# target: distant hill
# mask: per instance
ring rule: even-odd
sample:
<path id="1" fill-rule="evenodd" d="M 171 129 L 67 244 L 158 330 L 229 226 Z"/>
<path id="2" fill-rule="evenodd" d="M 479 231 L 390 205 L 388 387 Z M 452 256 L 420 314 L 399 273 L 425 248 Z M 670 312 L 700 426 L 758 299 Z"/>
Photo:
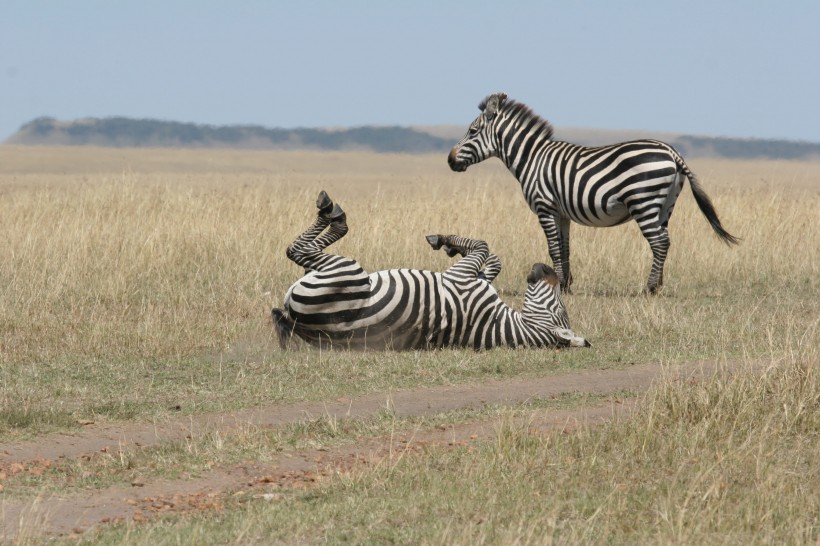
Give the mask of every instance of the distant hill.
<path id="1" fill-rule="evenodd" d="M 12 144 L 35 145 L 90 145 L 106 147 L 156 147 L 351 150 L 400 153 L 423 153 L 446 152 L 463 133 L 465 128 L 452 126 L 412 127 L 391 126 L 385 127 L 367 126 L 332 130 L 309 128 L 286 129 L 247 125 L 217 126 L 124 117 L 88 118 L 70 121 L 62 121 L 43 116 L 25 124 L 5 142 Z M 587 145 L 598 145 L 643 137 L 658 138 L 672 144 L 686 157 L 715 157 L 749 159 L 797 159 L 820 158 L 820 143 L 767 139 L 745 139 L 668 134 L 654 134 L 650 132 L 565 129 L 557 128 L 555 138 Z"/>
<path id="2" fill-rule="evenodd" d="M 335 130 L 303 128 L 293 129 L 267 128 L 260 126 L 217 126 L 165 121 L 116 117 L 99 119 L 89 118 L 66 122 L 43 116 L 25 124 L 6 141 L 11 144 L 40 145 L 90 145 L 108 147 L 177 147 L 202 148 L 297 149 L 339 150 L 370 150 L 378 152 L 421 153 L 437 152 L 448 149 L 452 145 L 451 141 L 427 133 L 404 127 L 359 127 Z"/>

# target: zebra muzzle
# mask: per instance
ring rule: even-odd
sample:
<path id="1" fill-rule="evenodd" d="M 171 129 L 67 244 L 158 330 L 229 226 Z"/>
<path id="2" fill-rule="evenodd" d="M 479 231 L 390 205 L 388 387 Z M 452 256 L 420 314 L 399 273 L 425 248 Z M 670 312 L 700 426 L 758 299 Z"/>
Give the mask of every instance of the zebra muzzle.
<path id="1" fill-rule="evenodd" d="M 452 170 L 458 172 L 464 172 L 467 168 L 467 162 L 458 161 L 456 151 L 454 147 L 448 155 L 448 164 Z"/>

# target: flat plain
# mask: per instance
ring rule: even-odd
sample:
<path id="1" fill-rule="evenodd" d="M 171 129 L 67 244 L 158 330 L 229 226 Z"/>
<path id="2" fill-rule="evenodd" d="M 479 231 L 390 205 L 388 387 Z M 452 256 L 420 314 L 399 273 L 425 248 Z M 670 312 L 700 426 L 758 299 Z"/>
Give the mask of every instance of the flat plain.
<path id="1" fill-rule="evenodd" d="M 561 351 L 514 350 L 387 353 L 279 349 L 268 316 L 301 271 L 284 257 L 285 246 L 313 220 L 315 194 L 324 189 L 346 209 L 351 232 L 332 251 L 357 258 L 368 270 L 402 267 L 443 270 L 452 260 L 428 249 L 424 234 L 453 233 L 485 239 L 504 263 L 495 285 L 510 304 L 520 305 L 530 265 L 547 259 L 545 240 L 513 177 L 496 162 L 473 167 L 464 174 L 450 173 L 444 157 L 358 153 L 17 147 L 0 145 L 0 491 L 6 541 L 38 544 L 46 535 L 97 543 L 351 542 L 356 543 L 545 543 L 554 542 L 813 543 L 818 539 L 820 425 L 816 346 L 820 301 L 820 162 L 689 160 L 728 230 L 743 241 L 732 249 L 718 241 L 685 188 L 670 223 L 672 245 L 660 296 L 641 296 L 652 255 L 634 223 L 606 230 L 572 226 L 573 293 L 565 297 L 574 331 L 592 341 L 593 349 Z M 112 499 L 104 506 L 83 501 L 91 497 Z"/>

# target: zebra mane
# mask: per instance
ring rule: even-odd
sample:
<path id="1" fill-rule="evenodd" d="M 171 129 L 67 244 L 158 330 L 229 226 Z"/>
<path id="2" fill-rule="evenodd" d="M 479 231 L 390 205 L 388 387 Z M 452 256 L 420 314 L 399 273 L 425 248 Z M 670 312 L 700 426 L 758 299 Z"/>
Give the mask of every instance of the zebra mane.
<path id="1" fill-rule="evenodd" d="M 526 121 L 533 120 L 537 129 L 544 133 L 546 139 L 552 139 L 554 131 L 553 126 L 546 120 L 537 115 L 532 109 L 525 104 L 508 98 L 500 103 L 500 110 L 512 116 L 517 116 L 521 120 Z M 479 109 L 483 112 L 486 108 L 488 101 L 494 95 L 487 95 L 479 104 Z"/>
<path id="2" fill-rule="evenodd" d="M 516 117 L 522 121 L 534 120 L 535 124 L 535 128 L 544 135 L 544 138 L 551 140 L 554 132 L 553 126 L 546 120 L 540 117 L 525 104 L 509 99 L 502 105 L 502 110 L 512 116 Z"/>
<path id="3" fill-rule="evenodd" d="M 479 104 L 478 107 L 481 112 L 484 112 L 486 108 L 487 104 L 489 100 L 492 95 L 489 95 L 483 99 Z"/>

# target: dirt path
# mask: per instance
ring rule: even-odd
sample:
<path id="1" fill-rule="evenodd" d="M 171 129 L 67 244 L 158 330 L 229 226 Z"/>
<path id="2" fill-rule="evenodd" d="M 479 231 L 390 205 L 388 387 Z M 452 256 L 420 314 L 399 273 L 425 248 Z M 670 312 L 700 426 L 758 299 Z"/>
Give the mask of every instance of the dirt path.
<path id="1" fill-rule="evenodd" d="M 588 371 L 559 376 L 496 381 L 473 385 L 449 386 L 404 391 L 374 393 L 352 399 L 284 405 L 222 414 L 210 414 L 158 423 L 140 423 L 121 425 L 90 424 L 77 434 L 52 434 L 29 442 L 0 446 L 0 470 L 37 461 L 89 456 L 103 450 L 133 450 L 216 431 L 226 435 L 240 425 L 275 427 L 325 415 L 351 418 L 372 416 L 389 405 L 398 417 L 428 415 L 486 404 L 513 404 L 532 398 L 547 398 L 565 393 L 607 393 L 625 389 L 642 391 L 663 375 L 684 380 L 702 378 L 722 369 L 732 370 L 732 363 L 696 362 L 667 368 L 655 364 L 636 366 L 625 369 Z M 64 534 L 80 533 L 102 523 L 126 520 L 142 520 L 155 513 L 218 509 L 226 502 L 225 492 L 241 492 L 274 498 L 271 487 L 298 487 L 312 484 L 324 475 L 366 462 L 370 463 L 411 451 L 426 443 L 456 444 L 494 436 L 498 424 L 494 421 L 468 423 L 438 430 L 357 442 L 356 446 L 327 451 L 308 450 L 282 453 L 272 465 L 239 465 L 229 468 L 218 468 L 191 480 L 159 480 L 128 486 L 119 485 L 82 494 L 18 501 L 4 498 L 0 504 L 1 527 L 0 540 L 10 540 L 34 529 L 47 534 Z M 631 404 L 608 404 L 569 410 L 539 412 L 540 418 L 527 425 L 545 430 L 583 423 L 599 423 L 631 409 Z"/>

